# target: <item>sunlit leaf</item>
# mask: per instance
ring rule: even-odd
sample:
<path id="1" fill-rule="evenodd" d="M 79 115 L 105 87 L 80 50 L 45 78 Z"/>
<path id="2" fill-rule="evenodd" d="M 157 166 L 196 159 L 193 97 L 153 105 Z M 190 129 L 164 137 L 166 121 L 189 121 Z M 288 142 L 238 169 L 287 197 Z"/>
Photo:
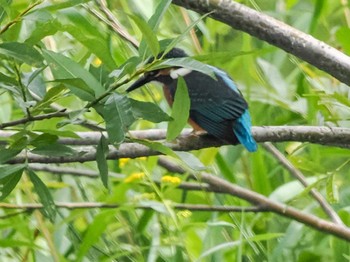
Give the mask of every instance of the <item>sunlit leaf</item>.
<path id="1" fill-rule="evenodd" d="M 69 58 L 61 54 L 46 50 L 43 50 L 43 55 L 45 59 L 48 63 L 56 79 L 79 79 L 83 80 L 90 90 L 93 90 L 95 95 L 97 96 L 101 95 L 104 91 L 104 89 L 101 85 L 91 74 L 91 73 L 84 69 L 81 65 Z"/>
<path id="2" fill-rule="evenodd" d="M 150 26 L 144 20 L 138 16 L 134 15 L 129 15 L 129 17 L 133 19 L 133 20 L 137 25 L 141 31 L 143 36 L 143 40 L 147 43 L 147 47 L 149 48 L 152 53 L 153 56 L 157 56 L 159 54 L 160 46 L 159 48 L 159 43 L 157 37 Z M 141 56 L 144 54 L 140 54 Z"/>

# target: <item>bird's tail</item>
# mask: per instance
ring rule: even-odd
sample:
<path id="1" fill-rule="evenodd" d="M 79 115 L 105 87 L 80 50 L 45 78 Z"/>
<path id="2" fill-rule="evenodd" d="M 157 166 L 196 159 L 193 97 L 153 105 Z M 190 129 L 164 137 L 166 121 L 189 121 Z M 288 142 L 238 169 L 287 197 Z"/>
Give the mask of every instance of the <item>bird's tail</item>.
<path id="1" fill-rule="evenodd" d="M 251 130 L 251 121 L 250 116 L 248 110 L 246 110 L 242 115 L 241 117 L 236 120 L 233 126 L 233 129 L 234 133 L 241 144 L 244 145 L 247 150 L 251 152 L 255 152 L 257 149 L 257 144 L 252 135 Z"/>

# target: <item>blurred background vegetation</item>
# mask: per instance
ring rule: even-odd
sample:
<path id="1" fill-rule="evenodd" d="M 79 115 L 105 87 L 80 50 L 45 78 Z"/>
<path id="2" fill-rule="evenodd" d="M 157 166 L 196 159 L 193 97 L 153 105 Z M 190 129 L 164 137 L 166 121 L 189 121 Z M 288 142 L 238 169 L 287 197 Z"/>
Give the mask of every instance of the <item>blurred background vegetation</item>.
<path id="1" fill-rule="evenodd" d="M 238 261 L 350 261 L 350 247 L 348 243 L 309 228 L 297 222 L 269 213 L 232 213 L 177 211 L 170 204 L 179 202 L 213 205 L 247 205 L 244 200 L 211 193 L 190 191 L 184 193 L 175 186 L 186 178 L 168 171 L 157 165 L 157 157 L 108 161 L 108 170 L 117 174 L 110 178 L 108 191 L 99 178 L 89 178 L 69 173 L 58 175 L 53 172 L 37 171 L 34 175 L 40 178 L 48 188 L 54 200 L 64 202 L 103 202 L 121 204 L 117 209 L 58 209 L 55 221 L 51 222 L 39 212 L 21 212 L 5 209 L 1 210 L 0 231 L 0 257 L 2 261 Z M 82 109 L 86 103 L 64 83 L 62 69 L 42 66 L 51 62 L 49 50 L 67 58 L 61 63 L 89 72 L 104 88 L 111 84 L 120 71 L 132 72 L 141 60 L 129 60 L 139 52 L 127 41 L 121 38 L 91 11 L 102 13 L 98 4 L 93 1 L 74 0 L 64 1 L 47 0 L 28 10 L 36 2 L 25 0 L 0 0 L 0 122 L 4 123 L 25 117 L 29 110 L 47 113 L 51 104 L 74 111 Z M 190 33 L 184 35 L 177 45 L 198 60 L 222 68 L 233 77 L 250 105 L 253 125 L 301 125 L 349 127 L 350 104 L 348 87 L 308 64 L 272 46 L 210 18 L 202 18 Z M 319 206 L 283 167 L 262 147 L 254 154 L 249 153 L 240 146 L 226 146 L 191 152 L 191 159 L 199 160 L 211 173 L 275 200 L 326 218 Z M 276 18 L 317 38 L 346 53 L 350 54 L 350 3 L 346 0 L 248 0 L 239 2 Z M 276 145 L 286 156 L 328 200 L 347 225 L 350 225 L 349 205 L 350 201 L 349 150 L 304 143 L 289 142 Z M 140 42 L 144 32 L 130 15 L 136 15 L 146 22 L 154 14 L 157 6 L 165 1 L 109 0 L 107 6 L 129 34 Z M 10 138 L 1 138 L 14 146 L 24 142 L 20 139 L 34 131 L 43 131 L 50 135 L 74 136 L 73 132 L 89 130 L 72 121 L 53 118 L 10 128 L 20 133 Z M 156 33 L 159 40 L 176 38 L 202 16 L 170 4 L 166 10 Z M 33 185 L 38 187 L 31 173 L 27 172 L 3 202 L 15 204 L 30 203 L 42 199 L 46 192 L 33 192 Z M 134 99 L 156 103 L 167 113 L 171 112 L 163 97 L 160 86 L 150 85 L 130 95 Z M 55 145 L 45 149 L 28 140 L 22 148 L 55 157 Z M 156 123 L 138 119 L 130 129 L 166 128 L 168 122 Z M 77 170 L 98 171 L 96 162 L 59 165 Z M 92 110 L 79 116 L 104 128 L 104 121 L 97 112 Z M 45 59 L 41 62 L 30 51 L 27 56 L 23 45 L 16 46 L 18 42 L 34 48 Z M 139 203 L 153 207 L 145 210 L 134 209 Z M 7 148 L 0 144 L 3 160 Z M 8 49 L 23 55 L 8 54 Z M 161 187 L 157 186 L 153 181 L 161 181 Z M 68 149 L 56 148 L 66 153 Z"/>

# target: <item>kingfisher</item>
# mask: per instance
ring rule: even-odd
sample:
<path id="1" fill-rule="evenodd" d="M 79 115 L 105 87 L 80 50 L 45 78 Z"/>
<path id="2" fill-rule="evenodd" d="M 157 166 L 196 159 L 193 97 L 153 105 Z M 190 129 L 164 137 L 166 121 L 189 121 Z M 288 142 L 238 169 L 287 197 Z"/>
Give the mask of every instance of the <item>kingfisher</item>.
<path id="1" fill-rule="evenodd" d="M 227 73 L 211 65 L 206 65 L 211 69 L 215 76 L 215 78 L 204 73 L 183 67 L 175 67 L 159 69 L 147 72 L 130 86 L 126 92 L 130 92 L 146 84 L 154 81 L 162 84 L 165 97 L 171 107 L 173 102 L 176 90 L 178 77 L 182 76 L 186 83 L 190 100 L 189 124 L 192 126 L 195 132 L 199 132 L 204 131 L 217 138 L 232 144 L 237 144 L 237 139 L 248 151 L 253 152 L 257 150 L 257 145 L 252 135 L 251 128 L 251 120 L 248 108 L 248 104 L 234 82 Z M 157 57 L 162 57 L 166 59 L 189 57 L 182 49 L 174 48 L 165 55 L 161 54 Z M 155 60 L 152 57 L 148 62 Z"/>

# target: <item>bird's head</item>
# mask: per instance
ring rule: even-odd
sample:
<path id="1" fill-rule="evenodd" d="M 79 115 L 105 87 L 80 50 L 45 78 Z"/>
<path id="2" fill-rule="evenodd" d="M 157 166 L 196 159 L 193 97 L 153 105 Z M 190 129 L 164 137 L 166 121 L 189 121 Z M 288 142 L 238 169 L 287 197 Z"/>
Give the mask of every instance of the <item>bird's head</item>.
<path id="1" fill-rule="evenodd" d="M 171 68 L 167 68 L 159 69 L 147 72 L 141 77 L 132 84 L 127 90 L 127 92 L 130 92 L 144 85 L 153 81 L 157 81 L 162 83 L 166 83 L 167 81 L 175 79 L 180 75 L 185 75 L 189 70 L 185 68 L 173 67 L 169 67 Z M 188 55 L 181 49 L 177 48 L 173 48 L 173 49 L 163 56 L 163 52 L 158 55 L 158 58 L 162 57 L 162 55 L 164 59 L 178 58 L 187 57 Z M 148 63 L 151 63 L 154 59 L 153 57 L 148 60 Z M 173 70 L 176 69 L 175 71 Z"/>

